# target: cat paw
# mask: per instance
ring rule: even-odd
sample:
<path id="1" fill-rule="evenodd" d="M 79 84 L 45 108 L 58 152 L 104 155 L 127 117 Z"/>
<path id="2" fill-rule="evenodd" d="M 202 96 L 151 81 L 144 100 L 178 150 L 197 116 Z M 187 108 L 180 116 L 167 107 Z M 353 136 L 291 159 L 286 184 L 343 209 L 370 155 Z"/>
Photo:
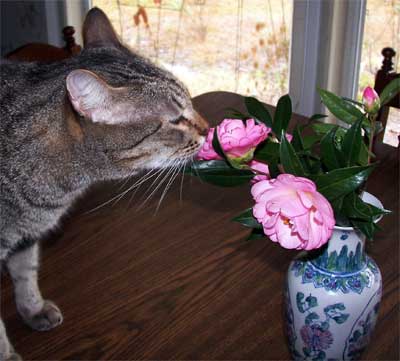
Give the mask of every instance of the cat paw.
<path id="1" fill-rule="evenodd" d="M 42 309 L 40 312 L 28 318 L 24 317 L 25 322 L 32 328 L 39 331 L 47 331 L 56 327 L 62 323 L 63 319 L 62 313 L 59 309 L 53 302 L 46 300 Z"/>

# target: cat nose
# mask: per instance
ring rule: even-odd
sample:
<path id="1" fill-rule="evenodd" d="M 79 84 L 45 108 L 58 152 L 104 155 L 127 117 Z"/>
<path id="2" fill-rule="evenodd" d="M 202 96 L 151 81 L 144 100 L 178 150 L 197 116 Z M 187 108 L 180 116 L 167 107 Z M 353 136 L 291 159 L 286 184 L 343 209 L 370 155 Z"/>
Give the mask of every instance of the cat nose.
<path id="1" fill-rule="evenodd" d="M 205 136 L 208 134 L 209 126 L 210 128 L 209 124 L 199 113 L 195 112 L 194 123 L 196 129 L 199 135 L 204 136 Z"/>

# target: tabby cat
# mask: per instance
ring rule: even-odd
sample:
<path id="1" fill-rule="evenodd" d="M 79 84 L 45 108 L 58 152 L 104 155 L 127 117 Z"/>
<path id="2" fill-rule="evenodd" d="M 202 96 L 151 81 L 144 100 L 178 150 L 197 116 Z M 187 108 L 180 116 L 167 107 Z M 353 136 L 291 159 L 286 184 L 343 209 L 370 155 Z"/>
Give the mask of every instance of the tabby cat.
<path id="1" fill-rule="evenodd" d="M 0 266 L 7 268 L 14 284 L 17 309 L 25 322 L 35 330 L 48 330 L 62 323 L 62 314 L 53 302 L 43 299 L 38 286 L 38 242 L 44 234 L 55 227 L 76 198 L 97 181 L 129 177 L 144 169 L 163 167 L 175 160 L 183 162 L 192 157 L 203 144 L 208 125 L 193 109 L 188 91 L 173 75 L 121 45 L 106 15 L 99 9 L 93 8 L 86 17 L 83 29 L 84 49 L 80 55 L 61 62 L 45 64 L 1 62 L 0 175 Z M 7 338 L 4 325 L 0 318 L 0 360 L 15 360 L 19 359 Z"/>

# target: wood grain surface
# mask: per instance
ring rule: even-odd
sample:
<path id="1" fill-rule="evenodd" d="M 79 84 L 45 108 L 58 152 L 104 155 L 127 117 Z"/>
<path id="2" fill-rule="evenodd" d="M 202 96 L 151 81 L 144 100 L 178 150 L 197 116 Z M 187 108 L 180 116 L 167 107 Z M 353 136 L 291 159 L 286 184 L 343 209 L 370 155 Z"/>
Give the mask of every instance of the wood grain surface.
<path id="1" fill-rule="evenodd" d="M 2 279 L 2 314 L 10 338 L 18 352 L 27 360 L 128 360 L 133 359 L 164 360 L 168 359 L 215 360 L 276 360 L 289 359 L 283 328 L 283 283 L 289 262 L 296 254 L 265 240 L 246 242 L 248 230 L 229 220 L 252 203 L 248 187 L 224 189 L 205 184 L 194 178 L 185 177 L 183 184 L 183 195 L 180 201 L 180 179 L 176 181 L 156 214 L 159 194 L 142 209 L 137 210 L 146 187 L 142 187 L 133 198 L 129 194 L 116 204 L 109 204 L 95 211 L 91 210 L 117 193 L 120 183 L 99 185 L 79 201 L 70 215 L 66 217 L 59 232 L 43 242 L 40 282 L 44 296 L 55 301 L 63 312 L 65 320 L 61 326 L 49 332 L 34 332 L 24 325 L 16 313 L 10 281 L 7 276 Z M 378 145 L 380 163 L 369 183 L 368 189 L 382 200 L 383 204 L 394 211 L 392 215 L 384 217 L 380 224 L 383 229 L 368 247 L 368 252 L 377 262 L 383 273 L 383 297 L 378 324 L 370 346 L 362 358 L 369 360 L 399 360 L 399 232 L 398 152 L 393 148 Z M 208 119 L 217 122 L 223 118 L 225 107 L 242 107 L 242 97 L 231 93 L 220 92 L 206 94 L 195 99 L 195 105 Z"/>

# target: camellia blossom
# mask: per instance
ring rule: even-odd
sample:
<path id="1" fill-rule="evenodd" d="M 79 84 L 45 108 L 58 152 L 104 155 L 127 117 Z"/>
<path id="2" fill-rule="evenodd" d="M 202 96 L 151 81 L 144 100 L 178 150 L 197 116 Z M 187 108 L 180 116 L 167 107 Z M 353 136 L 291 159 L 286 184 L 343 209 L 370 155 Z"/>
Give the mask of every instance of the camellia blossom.
<path id="1" fill-rule="evenodd" d="M 311 180 L 301 177 L 296 177 L 290 174 L 281 174 L 275 179 L 259 181 L 252 186 L 251 193 L 256 203 L 253 208 L 253 216 L 262 224 L 265 234 L 274 242 L 279 242 L 284 248 L 293 249 L 303 249 L 308 250 L 319 248 L 329 240 L 335 223 L 334 214 L 331 206 L 327 199 L 317 192 L 315 184 Z"/>
<path id="2" fill-rule="evenodd" d="M 252 159 L 254 151 L 258 144 L 265 140 L 271 131 L 272 130 L 263 124 L 256 124 L 255 119 L 247 119 L 245 124 L 241 119 L 224 119 L 221 124 L 217 128 L 218 137 L 221 147 L 228 158 L 246 162 Z M 198 153 L 198 158 L 206 160 L 221 159 L 221 158 L 215 151 L 212 146 L 212 142 L 215 129 L 211 128 L 207 136 L 206 141 L 201 149 Z"/>
<path id="3" fill-rule="evenodd" d="M 380 107 L 380 100 L 379 96 L 374 89 L 369 86 L 367 87 L 366 87 L 363 93 L 362 100 L 362 102 L 367 113 L 374 114 L 378 112 Z"/>
<path id="4" fill-rule="evenodd" d="M 207 160 L 220 160 L 222 159 L 215 151 L 212 145 L 213 138 L 214 136 L 215 128 L 210 128 L 207 135 L 206 139 L 202 147 L 198 153 L 197 152 L 197 157 L 198 159 Z"/>
<path id="5" fill-rule="evenodd" d="M 248 164 L 251 169 L 256 175 L 251 181 L 252 185 L 253 184 L 262 180 L 266 180 L 270 179 L 269 168 L 267 164 L 260 162 L 256 160 L 253 160 Z"/>

